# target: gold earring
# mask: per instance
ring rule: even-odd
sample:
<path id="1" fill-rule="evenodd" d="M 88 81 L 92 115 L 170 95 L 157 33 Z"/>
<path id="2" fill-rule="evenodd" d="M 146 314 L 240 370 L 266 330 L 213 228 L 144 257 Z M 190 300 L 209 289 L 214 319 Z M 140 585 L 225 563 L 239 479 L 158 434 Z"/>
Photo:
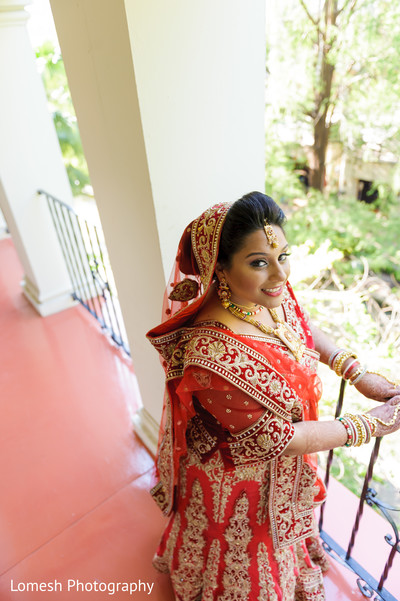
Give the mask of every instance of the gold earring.
<path id="1" fill-rule="evenodd" d="M 227 282 L 224 276 L 221 276 L 223 277 L 219 280 L 219 284 L 217 289 L 217 293 L 220 300 L 224 308 L 228 308 L 230 304 L 231 292 L 231 291 Z"/>

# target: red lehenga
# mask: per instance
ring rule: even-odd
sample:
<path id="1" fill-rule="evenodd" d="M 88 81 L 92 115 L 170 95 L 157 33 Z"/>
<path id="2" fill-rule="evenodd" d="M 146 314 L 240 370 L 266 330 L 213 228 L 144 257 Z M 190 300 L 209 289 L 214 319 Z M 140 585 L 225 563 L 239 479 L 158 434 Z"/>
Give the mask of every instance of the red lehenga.
<path id="1" fill-rule="evenodd" d="M 289 285 L 282 304 L 286 320 L 308 346 L 301 362 L 295 361 L 281 341 L 273 337 L 237 335 L 218 322 L 193 323 L 192 319 L 204 298 L 187 278 L 172 283 L 186 297 L 195 294 L 198 298 L 173 316 L 170 303 L 168 320 L 149 333 L 149 338 L 162 356 L 167 378 L 164 412 L 157 464 L 159 481 L 152 491 L 154 498 L 170 519 L 154 559 L 155 568 L 170 574 L 176 598 L 180 601 L 319 601 L 325 599 L 321 574 L 327 563 L 317 535 L 313 512 L 315 506 L 324 501 L 325 489 L 316 474 L 315 456 L 285 456 L 283 452 L 293 436 L 295 421 L 317 419 L 317 404 L 321 394 L 320 380 L 316 374 L 318 359 L 306 321 Z M 219 236 L 218 228 L 227 210 L 219 205 L 203 215 L 191 225 L 192 245 L 199 254 L 200 234 L 208 232 L 203 246 L 215 249 L 207 255 L 200 254 L 213 271 Z M 205 283 L 204 270 L 202 281 L 206 292 L 212 279 Z M 205 228 L 212 218 L 212 227 Z"/>

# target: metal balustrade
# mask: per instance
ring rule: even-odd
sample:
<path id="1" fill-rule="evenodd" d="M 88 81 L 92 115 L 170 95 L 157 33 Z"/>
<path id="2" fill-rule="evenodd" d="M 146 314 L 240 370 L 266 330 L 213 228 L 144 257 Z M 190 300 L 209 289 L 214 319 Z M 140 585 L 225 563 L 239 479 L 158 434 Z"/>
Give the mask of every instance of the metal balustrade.
<path id="1" fill-rule="evenodd" d="M 121 348 L 130 356 L 129 347 L 113 279 L 107 251 L 101 228 L 79 217 L 69 205 L 40 189 L 37 193 L 46 199 L 72 285 L 72 298 L 80 303 L 99 323 L 102 329 L 107 333 L 117 346 Z"/>
<path id="2" fill-rule="evenodd" d="M 379 601 L 397 601 L 395 597 L 383 587 L 391 568 L 396 552 L 400 552 L 400 541 L 398 529 L 392 517 L 390 512 L 400 510 L 380 501 L 377 493 L 370 485 L 376 460 L 379 454 L 381 438 L 376 438 L 370 456 L 368 468 L 364 479 L 359 503 L 347 549 L 342 548 L 323 528 L 324 516 L 324 504 L 321 508 L 319 528 L 323 546 L 330 556 L 353 571 L 357 579 L 357 584 L 363 596 Z M 392 528 L 394 533 L 394 539 L 392 534 L 387 534 L 384 538 L 390 547 L 386 563 L 383 570 L 378 579 L 369 573 L 352 557 L 352 553 L 362 517 L 365 502 L 372 507 L 376 507 Z M 342 411 L 346 381 L 342 379 L 335 414 L 335 418 L 339 417 Z M 325 476 L 325 485 L 328 490 L 331 469 L 334 453 L 332 449 L 328 454 Z"/>

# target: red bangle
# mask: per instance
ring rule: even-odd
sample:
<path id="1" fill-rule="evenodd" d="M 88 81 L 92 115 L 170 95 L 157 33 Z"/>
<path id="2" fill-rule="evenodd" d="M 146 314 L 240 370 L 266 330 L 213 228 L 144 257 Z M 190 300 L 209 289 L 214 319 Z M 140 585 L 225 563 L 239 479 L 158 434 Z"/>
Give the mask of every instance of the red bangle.
<path id="1" fill-rule="evenodd" d="M 352 446 L 354 442 L 353 438 L 353 434 L 351 429 L 350 426 L 345 418 L 341 417 L 340 417 L 336 419 L 341 422 L 344 427 L 345 427 L 347 435 L 347 439 L 344 445 L 344 446 L 348 447 Z"/>
<path id="2" fill-rule="evenodd" d="M 355 359 L 354 359 L 345 370 L 342 375 L 343 380 L 344 379 L 348 379 L 352 376 L 349 375 L 349 378 L 346 378 L 347 374 L 350 374 L 350 372 L 355 365 L 356 364 L 360 365 L 360 363 Z"/>

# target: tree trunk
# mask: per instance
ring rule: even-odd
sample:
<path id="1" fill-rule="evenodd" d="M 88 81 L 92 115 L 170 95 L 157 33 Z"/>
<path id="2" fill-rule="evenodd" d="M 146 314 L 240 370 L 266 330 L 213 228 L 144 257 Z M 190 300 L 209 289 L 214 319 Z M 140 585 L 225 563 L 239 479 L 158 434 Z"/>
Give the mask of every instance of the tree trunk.
<path id="1" fill-rule="evenodd" d="M 332 28 L 336 25 L 337 11 L 337 0 L 325 0 L 324 9 L 324 18 L 319 22 L 318 29 L 318 55 L 316 63 L 316 69 L 318 74 L 315 95 L 315 106 L 312 114 L 314 121 L 314 142 L 312 147 L 310 181 L 310 186 L 318 190 L 323 191 L 325 184 L 325 171 L 326 155 L 329 138 L 330 124 L 330 106 L 332 87 L 332 83 L 334 72 L 334 65 L 329 62 L 329 52 L 331 48 L 329 39 L 332 34 Z"/>
<path id="2" fill-rule="evenodd" d="M 333 66 L 325 63 L 323 70 L 323 80 L 322 82 L 323 88 L 317 105 L 319 109 L 314 120 L 314 142 L 312 148 L 311 161 L 310 186 L 318 190 L 323 191 L 325 184 L 325 175 L 326 155 L 329 138 L 330 122 L 328 118 L 330 93 L 331 95 L 332 79 L 334 70 Z"/>

